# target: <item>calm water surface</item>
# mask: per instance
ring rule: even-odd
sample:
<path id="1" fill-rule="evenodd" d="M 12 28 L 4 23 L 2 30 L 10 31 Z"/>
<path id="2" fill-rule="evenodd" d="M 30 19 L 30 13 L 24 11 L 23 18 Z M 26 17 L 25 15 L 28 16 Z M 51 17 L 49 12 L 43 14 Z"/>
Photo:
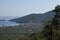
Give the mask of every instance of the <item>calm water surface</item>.
<path id="1" fill-rule="evenodd" d="M 0 26 L 4 26 L 2 25 L 7 26 L 12 26 L 19 25 L 19 24 L 14 22 L 8 21 L 0 21 Z"/>

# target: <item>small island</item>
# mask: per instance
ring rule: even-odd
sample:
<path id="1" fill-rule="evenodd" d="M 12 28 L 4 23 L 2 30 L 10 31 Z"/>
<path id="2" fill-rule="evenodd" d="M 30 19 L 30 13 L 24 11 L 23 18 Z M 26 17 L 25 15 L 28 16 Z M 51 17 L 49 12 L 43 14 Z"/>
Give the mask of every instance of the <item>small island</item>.
<path id="1" fill-rule="evenodd" d="M 0 19 L 0 21 L 7 21 L 3 19 L 4 20 Z"/>

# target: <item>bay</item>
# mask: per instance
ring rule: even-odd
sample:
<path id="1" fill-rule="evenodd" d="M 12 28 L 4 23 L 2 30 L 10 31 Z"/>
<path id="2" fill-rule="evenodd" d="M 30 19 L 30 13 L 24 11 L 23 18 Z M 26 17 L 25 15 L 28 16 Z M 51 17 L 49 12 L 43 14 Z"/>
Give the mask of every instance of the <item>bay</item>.
<path id="1" fill-rule="evenodd" d="M 11 26 L 20 25 L 18 23 L 9 21 L 0 21 L 0 26 L 4 26 L 2 25 L 7 26 Z"/>

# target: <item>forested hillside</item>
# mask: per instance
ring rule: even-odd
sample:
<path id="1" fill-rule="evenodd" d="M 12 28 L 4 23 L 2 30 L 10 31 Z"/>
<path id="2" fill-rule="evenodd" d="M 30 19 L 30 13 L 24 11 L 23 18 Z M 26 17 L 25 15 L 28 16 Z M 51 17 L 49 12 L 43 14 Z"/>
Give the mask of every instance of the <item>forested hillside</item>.
<path id="1" fill-rule="evenodd" d="M 50 12 L 47 12 L 43 14 L 32 14 L 25 16 L 18 18 L 10 20 L 11 21 L 19 23 L 32 23 L 30 22 L 35 23 L 42 23 L 47 20 L 47 21 L 52 19 L 54 17 L 55 13 L 52 11 L 48 11 Z"/>

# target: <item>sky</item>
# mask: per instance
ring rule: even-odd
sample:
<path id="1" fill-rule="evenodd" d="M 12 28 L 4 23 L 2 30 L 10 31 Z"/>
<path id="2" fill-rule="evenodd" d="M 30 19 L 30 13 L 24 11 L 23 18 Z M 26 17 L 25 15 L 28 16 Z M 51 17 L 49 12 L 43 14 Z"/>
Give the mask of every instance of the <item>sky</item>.
<path id="1" fill-rule="evenodd" d="M 22 16 L 35 13 L 37 14 L 42 13 L 40 14 L 47 12 L 51 10 L 53 10 L 56 5 L 60 5 L 60 0 L 0 0 L 0 16 Z"/>

